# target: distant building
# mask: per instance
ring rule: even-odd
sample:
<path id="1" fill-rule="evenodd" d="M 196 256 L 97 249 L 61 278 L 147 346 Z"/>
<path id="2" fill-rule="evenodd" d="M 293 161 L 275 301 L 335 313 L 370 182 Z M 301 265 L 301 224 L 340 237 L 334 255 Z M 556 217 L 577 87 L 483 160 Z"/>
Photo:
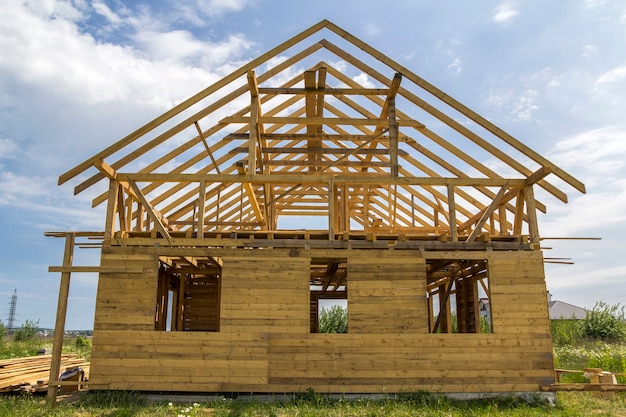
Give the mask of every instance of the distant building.
<path id="1" fill-rule="evenodd" d="M 548 300 L 549 316 L 551 320 L 564 319 L 583 320 L 586 316 L 587 310 L 583 308 L 561 301 L 556 300 L 552 300 L 552 296 L 548 291 Z"/>

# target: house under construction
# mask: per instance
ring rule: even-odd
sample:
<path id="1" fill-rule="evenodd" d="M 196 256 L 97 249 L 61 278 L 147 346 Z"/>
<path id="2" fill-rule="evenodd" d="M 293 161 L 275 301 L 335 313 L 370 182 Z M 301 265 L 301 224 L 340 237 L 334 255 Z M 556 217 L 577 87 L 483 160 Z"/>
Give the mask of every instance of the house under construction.
<path id="1" fill-rule="evenodd" d="M 500 392 L 539 391 L 539 385 L 554 382 L 553 360 L 537 211 L 546 212 L 545 198 L 567 202 L 565 191 L 586 192 L 582 183 L 510 135 L 392 59 L 328 21 L 321 21 L 228 75 L 62 175 L 58 183 L 75 182 L 75 194 L 90 189 L 101 190 L 92 206 L 107 205 L 103 232 L 48 233 L 67 238 L 64 265 L 50 268 L 63 274 L 57 326 L 64 324 L 64 289 L 72 272 L 99 272 L 90 378 L 91 389 L 215 392 L 300 392 L 312 387 L 316 392 L 363 393 L 414 391 L 449 392 Z M 348 334 L 319 334 L 320 307 L 336 303 L 347 306 Z M 72 265 L 74 246 L 101 244 L 101 265 L 91 268 Z"/>

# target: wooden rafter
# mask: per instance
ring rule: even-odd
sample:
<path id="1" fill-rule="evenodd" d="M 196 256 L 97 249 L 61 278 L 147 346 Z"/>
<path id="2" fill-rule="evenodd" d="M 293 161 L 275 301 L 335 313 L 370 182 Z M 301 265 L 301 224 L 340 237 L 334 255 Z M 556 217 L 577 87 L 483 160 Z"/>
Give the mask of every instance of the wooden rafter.
<path id="1" fill-rule="evenodd" d="M 206 227 L 276 230 L 279 215 L 324 215 L 329 217 L 329 238 L 351 229 L 351 221 L 366 230 L 376 224 L 376 230 L 447 234 L 453 243 L 462 239 L 471 244 L 482 231 L 501 236 L 521 236 L 526 224 L 533 243 L 539 242 L 535 210 L 546 211 L 546 205 L 534 198 L 533 186 L 540 187 L 566 203 L 568 195 L 545 179 L 553 174 L 583 193 L 584 185 L 480 116 L 375 49 L 327 21 L 322 21 L 250 62 L 59 177 L 61 184 L 94 166 L 98 172 L 74 187 L 77 194 L 106 177 L 112 186 L 93 200 L 94 206 L 109 200 L 105 230 L 112 237 L 117 229 L 125 233 L 150 229 L 150 223 L 163 236 L 177 227 L 202 237 Z M 323 60 L 292 76 L 288 71 L 306 64 L 322 49 L 346 63 L 340 69 Z M 479 160 L 478 155 L 491 154 L 516 174 L 503 176 Z M 323 29 L 343 39 L 341 48 L 326 38 L 302 47 L 310 36 Z M 221 111 L 249 96 L 249 105 L 224 115 Z M 141 157 L 143 167 L 136 173 L 125 168 Z M 360 71 L 370 80 L 362 86 L 350 71 Z M 295 51 L 274 66 L 272 58 Z M 180 140 L 190 130 L 196 132 L 190 139 Z M 155 149 L 176 142 L 163 153 Z M 369 64 L 363 56 L 379 61 L 377 65 Z M 519 161 L 528 159 L 532 166 L 526 166 Z M 481 126 L 480 135 L 473 125 Z"/>

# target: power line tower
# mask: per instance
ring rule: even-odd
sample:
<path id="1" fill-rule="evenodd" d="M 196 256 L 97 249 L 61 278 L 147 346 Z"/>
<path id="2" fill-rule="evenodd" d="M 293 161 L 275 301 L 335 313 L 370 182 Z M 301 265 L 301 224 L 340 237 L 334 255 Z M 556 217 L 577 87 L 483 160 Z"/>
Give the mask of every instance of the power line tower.
<path id="1" fill-rule="evenodd" d="M 9 333 L 12 333 L 14 330 L 15 314 L 17 302 L 17 290 L 15 289 L 13 294 L 11 298 L 9 309 L 7 324 L 7 329 Z"/>

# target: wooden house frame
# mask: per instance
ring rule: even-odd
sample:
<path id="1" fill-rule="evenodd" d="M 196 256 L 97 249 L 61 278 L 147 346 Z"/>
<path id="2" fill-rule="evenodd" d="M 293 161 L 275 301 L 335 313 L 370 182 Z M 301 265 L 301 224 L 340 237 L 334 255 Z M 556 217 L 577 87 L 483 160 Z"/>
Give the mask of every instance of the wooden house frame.
<path id="1" fill-rule="evenodd" d="M 586 192 L 582 183 L 510 135 L 387 56 L 325 19 L 248 63 L 62 175 L 59 184 L 78 179 L 75 193 L 106 184 L 92 205 L 107 204 L 104 232 L 49 233 L 67 238 L 64 264 L 49 270 L 62 273 L 56 333 L 62 334 L 70 273 L 90 271 L 99 272 L 90 381 L 90 389 L 214 392 L 297 392 L 312 388 L 317 392 L 363 393 L 413 391 L 452 392 L 497 392 L 538 391 L 541 384 L 554 382 L 553 364 L 542 253 L 536 213 L 547 209 L 535 194 L 568 202 L 563 187 Z M 318 334 L 319 306 L 325 299 L 347 302 L 349 329 L 347 334 Z M 101 246 L 100 266 L 83 267 L 72 265 L 73 247 L 96 243 Z"/>

